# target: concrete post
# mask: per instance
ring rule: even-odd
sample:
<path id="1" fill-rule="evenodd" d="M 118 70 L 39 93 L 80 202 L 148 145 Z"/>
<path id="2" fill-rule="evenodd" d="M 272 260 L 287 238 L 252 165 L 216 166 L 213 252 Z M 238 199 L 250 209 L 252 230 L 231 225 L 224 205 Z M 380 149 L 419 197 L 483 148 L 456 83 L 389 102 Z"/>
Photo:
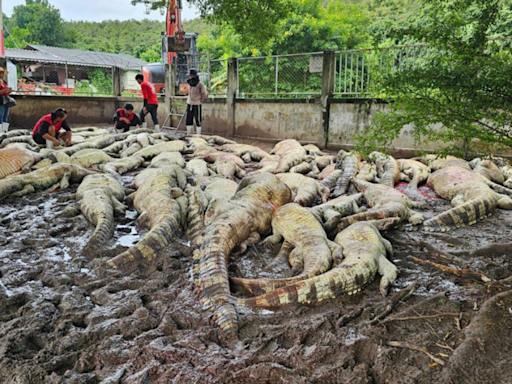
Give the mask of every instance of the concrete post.
<path id="1" fill-rule="evenodd" d="M 322 125 L 320 128 L 318 142 L 320 148 L 327 148 L 328 144 L 329 129 L 330 107 L 329 97 L 330 99 L 334 93 L 335 79 L 335 51 L 324 51 L 323 56 L 322 85 L 322 92 L 320 100 L 322 111 Z"/>
<path id="2" fill-rule="evenodd" d="M 165 64 L 165 108 L 167 115 L 169 115 L 172 107 L 172 98 L 175 94 L 176 83 L 175 78 L 176 74 L 175 70 L 175 66 L 172 62 L 171 64 Z M 173 126 L 173 117 L 172 116 L 168 125 Z"/>
<path id="3" fill-rule="evenodd" d="M 231 137 L 235 136 L 236 132 L 235 113 L 235 99 L 237 88 L 238 81 L 237 77 L 238 69 L 238 60 L 235 58 L 229 58 L 227 72 L 228 70 L 227 79 L 227 91 L 226 102 L 227 110 L 228 132 L 231 132 Z"/>
<path id="4" fill-rule="evenodd" d="M 113 68 L 112 72 L 113 84 L 113 96 L 118 97 L 122 96 L 122 73 L 120 68 L 114 67 Z"/>

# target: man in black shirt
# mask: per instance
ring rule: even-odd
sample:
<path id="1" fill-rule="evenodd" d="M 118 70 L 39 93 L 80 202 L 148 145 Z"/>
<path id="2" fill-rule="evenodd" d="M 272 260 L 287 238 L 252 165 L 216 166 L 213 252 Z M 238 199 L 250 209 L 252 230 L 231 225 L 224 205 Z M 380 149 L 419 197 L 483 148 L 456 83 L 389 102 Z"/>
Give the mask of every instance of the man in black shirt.
<path id="1" fill-rule="evenodd" d="M 123 132 L 129 132 L 130 127 L 134 126 L 141 125 L 141 122 L 138 116 L 133 112 L 134 108 L 132 104 L 128 103 L 122 108 L 118 109 L 114 116 L 115 123 L 114 127 L 116 131 L 123 130 Z"/>
<path id="2" fill-rule="evenodd" d="M 58 108 L 50 114 L 46 115 L 39 119 L 34 128 L 32 134 L 32 136 L 35 142 L 42 145 L 46 144 L 47 148 L 57 147 L 61 144 L 58 139 L 64 140 L 66 146 L 71 146 L 72 134 L 71 129 L 65 120 L 67 117 L 67 111 L 63 108 Z M 60 131 L 62 128 L 64 132 Z"/>

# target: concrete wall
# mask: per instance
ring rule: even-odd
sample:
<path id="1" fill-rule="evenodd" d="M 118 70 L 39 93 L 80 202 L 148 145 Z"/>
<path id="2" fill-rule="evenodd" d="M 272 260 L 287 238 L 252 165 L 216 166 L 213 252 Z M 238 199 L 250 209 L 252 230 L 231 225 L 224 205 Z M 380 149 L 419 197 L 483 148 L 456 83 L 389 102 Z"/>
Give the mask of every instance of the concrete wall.
<path id="1" fill-rule="evenodd" d="M 314 103 L 310 103 L 305 100 L 275 100 L 269 101 L 249 100 L 237 101 L 235 108 L 235 114 L 236 136 L 262 138 L 279 140 L 288 139 L 294 139 L 305 142 L 316 142 L 318 139 L 318 132 L 322 118 L 321 111 L 318 105 Z"/>
<path id="2" fill-rule="evenodd" d="M 112 117 L 119 105 L 121 107 L 127 102 L 133 103 L 136 113 L 139 112 L 143 104 L 142 100 L 135 98 L 125 98 L 79 97 L 53 96 L 37 96 L 25 95 L 23 96 L 15 96 L 17 101 L 17 105 L 11 109 L 11 114 L 9 121 L 13 127 L 31 129 L 40 117 L 49 113 L 59 107 L 65 107 L 68 111 L 68 122 L 72 125 L 81 125 L 108 124 L 112 122 Z M 162 101 L 158 112 L 159 120 L 162 124 L 166 117 L 165 109 Z M 153 126 L 149 114 L 147 117 L 148 125 Z"/>
<path id="3" fill-rule="evenodd" d="M 318 143 L 319 131 L 323 128 L 321 103 L 318 99 L 305 100 L 276 99 L 272 100 L 235 99 L 235 136 L 275 141 L 292 138 L 304 142 Z M 40 117 L 61 106 L 69 111 L 68 121 L 72 125 L 100 125 L 109 124 L 117 107 L 121 107 L 127 102 L 132 103 L 138 113 L 142 107 L 142 100 L 138 98 L 114 98 L 47 96 L 16 96 L 18 103 L 12 110 L 10 121 L 13 127 L 26 128 L 31 129 Z M 353 136 L 369 127 L 373 118 L 377 112 L 386 111 L 386 104 L 354 99 L 350 100 L 332 99 L 330 105 L 328 144 L 329 149 L 349 148 L 354 145 Z M 228 119 L 226 99 L 211 99 L 203 105 L 203 133 L 215 134 L 228 137 L 233 136 Z M 397 149 L 414 150 L 415 146 L 413 138 L 410 133 L 410 127 L 405 127 L 399 138 L 392 143 L 392 147 Z M 159 119 L 161 126 L 166 117 L 163 98 L 159 108 Z M 427 149 L 434 150 L 447 144 L 437 143 Z M 151 119 L 147 115 L 148 126 L 152 127 Z M 185 121 L 179 128 L 185 130 Z M 174 119 L 173 126 L 177 125 L 178 120 Z"/>

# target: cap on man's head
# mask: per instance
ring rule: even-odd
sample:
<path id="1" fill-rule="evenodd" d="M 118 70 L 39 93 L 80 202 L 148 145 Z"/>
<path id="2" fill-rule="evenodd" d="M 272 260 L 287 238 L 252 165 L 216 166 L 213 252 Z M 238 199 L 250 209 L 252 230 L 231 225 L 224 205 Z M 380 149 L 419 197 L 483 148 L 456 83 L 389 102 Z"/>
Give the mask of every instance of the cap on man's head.
<path id="1" fill-rule="evenodd" d="M 197 77 L 198 75 L 197 69 L 193 68 L 192 67 L 189 71 L 189 75 L 192 76 Z"/>

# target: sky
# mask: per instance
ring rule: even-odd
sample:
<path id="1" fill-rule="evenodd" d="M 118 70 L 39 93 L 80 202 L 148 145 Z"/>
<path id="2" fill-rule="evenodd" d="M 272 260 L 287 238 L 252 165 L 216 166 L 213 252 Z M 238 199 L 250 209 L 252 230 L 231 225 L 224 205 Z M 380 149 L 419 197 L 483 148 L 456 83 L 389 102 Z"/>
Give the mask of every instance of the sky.
<path id="1" fill-rule="evenodd" d="M 109 20 L 148 19 L 165 21 L 165 15 L 161 15 L 159 11 L 154 11 L 149 14 L 144 14 L 145 6 L 141 5 L 133 6 L 130 0 L 88 0 L 84 1 L 70 0 L 49 0 L 50 4 L 59 9 L 64 20 L 71 21 L 98 21 Z M 182 20 L 189 20 L 199 16 L 198 10 L 194 8 L 187 2 L 183 0 Z M 25 4 L 25 0 L 8 0 L 3 2 L 3 11 L 8 17 L 12 16 L 13 8 L 17 5 Z"/>

